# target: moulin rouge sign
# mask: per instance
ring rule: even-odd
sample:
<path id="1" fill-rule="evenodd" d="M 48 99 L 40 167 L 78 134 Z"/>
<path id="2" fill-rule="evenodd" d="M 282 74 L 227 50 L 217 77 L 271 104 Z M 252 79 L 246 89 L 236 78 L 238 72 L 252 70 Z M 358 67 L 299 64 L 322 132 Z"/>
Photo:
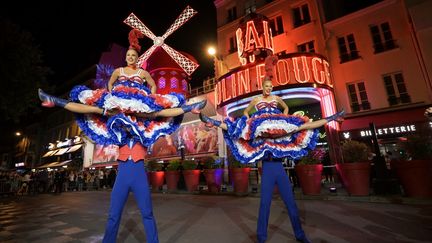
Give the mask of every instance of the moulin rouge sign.
<path id="1" fill-rule="evenodd" d="M 239 96 L 245 95 L 262 89 L 262 81 L 265 75 L 265 69 L 262 56 L 263 51 L 269 53 L 273 53 L 273 40 L 268 22 L 264 20 L 259 22 L 251 20 L 246 23 L 245 27 L 237 29 L 236 34 L 238 50 L 237 51 L 241 66 L 220 77 L 216 86 L 216 99 L 218 105 L 225 105 L 231 100 Z M 285 86 L 301 84 L 316 84 L 332 88 L 333 86 L 330 76 L 329 65 L 328 61 L 320 55 L 313 53 L 292 53 L 278 57 L 273 76 L 273 86 Z M 258 57 L 261 53 L 261 58 Z"/>

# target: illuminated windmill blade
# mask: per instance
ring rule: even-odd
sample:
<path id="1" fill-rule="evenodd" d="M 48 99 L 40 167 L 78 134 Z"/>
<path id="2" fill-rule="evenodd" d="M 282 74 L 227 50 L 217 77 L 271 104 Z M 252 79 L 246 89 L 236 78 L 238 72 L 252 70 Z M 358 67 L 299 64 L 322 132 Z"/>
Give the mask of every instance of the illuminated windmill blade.
<path id="1" fill-rule="evenodd" d="M 124 20 L 124 24 L 125 23 L 131 27 L 140 31 L 149 38 L 153 40 L 155 40 L 156 36 L 132 13 Z"/>
<path id="2" fill-rule="evenodd" d="M 173 59 L 189 76 L 197 69 L 199 65 L 180 53 L 175 50 L 167 45 L 166 44 L 162 44 L 162 47 Z"/>
<path id="3" fill-rule="evenodd" d="M 179 28 L 192 17 L 198 12 L 196 11 L 189 6 L 188 5 L 175 21 L 169 28 L 162 37 L 164 39 L 166 38 L 176 30 Z"/>
<path id="4" fill-rule="evenodd" d="M 148 59 L 155 50 L 157 47 L 158 46 L 154 45 L 152 46 L 143 54 L 138 58 L 137 63 L 137 64 L 140 68 L 144 62 Z"/>

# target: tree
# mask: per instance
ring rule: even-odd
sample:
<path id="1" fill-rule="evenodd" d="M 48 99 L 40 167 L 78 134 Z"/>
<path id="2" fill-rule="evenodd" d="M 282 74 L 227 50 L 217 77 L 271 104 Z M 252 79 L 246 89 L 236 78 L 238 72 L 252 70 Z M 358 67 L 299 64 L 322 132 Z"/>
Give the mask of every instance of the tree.
<path id="1" fill-rule="evenodd" d="M 39 110 L 40 104 L 37 94 L 37 89 L 41 87 L 45 88 L 47 85 L 46 80 L 46 76 L 51 72 L 49 68 L 43 65 L 42 57 L 42 53 L 39 48 L 35 43 L 31 33 L 24 30 L 9 21 L 0 20 L 0 31 L 3 35 L 0 39 L 0 88 L 0 111 L 4 120 L 9 120 L 15 122 L 19 122 L 22 118 Z"/>

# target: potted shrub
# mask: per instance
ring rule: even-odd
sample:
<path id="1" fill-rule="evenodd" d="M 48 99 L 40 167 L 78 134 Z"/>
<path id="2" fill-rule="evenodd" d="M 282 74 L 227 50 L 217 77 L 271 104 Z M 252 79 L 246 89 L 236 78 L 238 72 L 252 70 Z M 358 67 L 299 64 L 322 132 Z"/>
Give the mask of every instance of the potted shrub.
<path id="1" fill-rule="evenodd" d="M 185 181 L 187 189 L 190 192 L 196 191 L 198 188 L 199 180 L 200 170 L 197 169 L 197 163 L 193 160 L 185 160 L 181 162 L 183 169 L 183 174 Z"/>
<path id="2" fill-rule="evenodd" d="M 161 189 L 164 183 L 165 176 L 165 172 L 163 170 L 163 164 L 155 160 L 151 160 L 149 161 L 148 162 L 148 166 L 150 173 L 150 179 L 152 187 L 152 190 L 156 191 Z"/>
<path id="3" fill-rule="evenodd" d="M 180 172 L 179 170 L 180 164 L 181 164 L 179 160 L 171 160 L 168 165 L 167 165 L 165 174 L 167 186 L 167 188 L 169 191 L 173 191 L 177 190 L 177 187 L 180 176 Z"/>
<path id="4" fill-rule="evenodd" d="M 391 161 L 391 169 L 395 171 L 398 178 L 404 190 L 405 196 L 416 197 L 432 197 L 432 137 L 430 133 L 426 132 L 422 132 L 412 136 L 408 136 L 406 141 L 402 145 L 406 152 L 406 153 L 402 160 L 398 161 Z"/>
<path id="5" fill-rule="evenodd" d="M 239 193 L 248 193 L 249 187 L 249 178 L 250 168 L 247 164 L 243 164 L 233 158 L 230 158 L 229 165 L 230 163 L 230 172 L 232 180 L 234 187 L 234 192 Z"/>
<path id="6" fill-rule="evenodd" d="M 300 184 L 303 194 L 308 195 L 316 195 L 320 194 L 321 190 L 321 182 L 323 166 L 321 163 L 325 153 L 324 149 L 318 148 L 311 151 L 298 162 L 295 167 L 295 170 L 300 182 Z"/>
<path id="7" fill-rule="evenodd" d="M 215 156 L 211 156 L 213 157 L 208 157 L 204 158 L 204 174 L 208 188 L 209 193 L 210 192 L 219 192 L 221 187 L 223 174 L 222 163 L 223 159 Z"/>
<path id="8" fill-rule="evenodd" d="M 343 158 L 344 163 L 340 163 L 336 164 L 336 167 L 341 176 L 344 185 L 349 195 L 364 196 L 369 195 L 370 178 L 370 174 L 371 166 L 368 160 L 368 147 L 365 143 L 352 140 L 347 140 L 343 142 L 341 147 Z"/>

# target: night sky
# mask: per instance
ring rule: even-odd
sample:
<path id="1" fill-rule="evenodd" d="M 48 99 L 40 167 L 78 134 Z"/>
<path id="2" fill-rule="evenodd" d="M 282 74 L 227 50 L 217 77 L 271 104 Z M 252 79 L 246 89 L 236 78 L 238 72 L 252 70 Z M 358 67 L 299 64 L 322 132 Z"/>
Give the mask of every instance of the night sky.
<path id="1" fill-rule="evenodd" d="M 160 36 L 165 32 L 187 5 L 199 12 L 179 29 L 166 39 L 167 44 L 177 50 L 187 52 L 196 58 L 201 65 L 192 76 L 192 85 L 200 85 L 205 77 L 213 75 L 213 60 L 206 54 L 207 46 L 216 43 L 216 10 L 212 0 L 161 0 L 109 1 L 91 0 L 79 1 L 10 1 L 7 6 L 3 5 L 0 10 L 0 17 L 11 21 L 33 35 L 35 44 L 39 46 L 42 52 L 45 65 L 51 68 L 54 73 L 47 78 L 50 83 L 57 85 L 75 76 L 80 72 L 97 63 L 102 52 L 107 51 L 113 42 L 125 47 L 129 46 L 127 38 L 130 27 L 122 22 L 132 11 L 156 36 Z M 146 37 L 140 40 L 143 52 L 152 45 L 152 41 Z"/>

